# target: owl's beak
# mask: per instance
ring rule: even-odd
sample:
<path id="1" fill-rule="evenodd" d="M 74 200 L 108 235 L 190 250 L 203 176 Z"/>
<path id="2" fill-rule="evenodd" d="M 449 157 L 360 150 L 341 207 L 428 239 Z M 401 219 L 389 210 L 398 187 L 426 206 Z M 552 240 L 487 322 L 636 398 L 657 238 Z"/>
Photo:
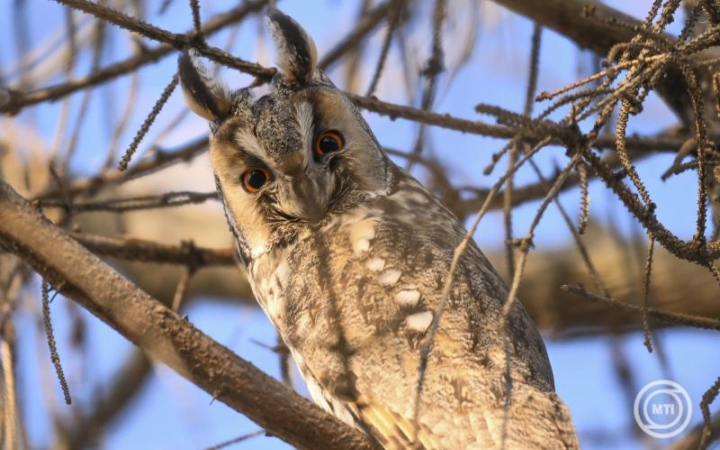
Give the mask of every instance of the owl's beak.
<path id="1" fill-rule="evenodd" d="M 293 179 L 293 189 L 297 203 L 298 209 L 298 214 L 300 218 L 313 222 L 318 222 L 324 218 L 326 211 L 326 201 L 320 188 L 310 177 L 298 176 Z"/>

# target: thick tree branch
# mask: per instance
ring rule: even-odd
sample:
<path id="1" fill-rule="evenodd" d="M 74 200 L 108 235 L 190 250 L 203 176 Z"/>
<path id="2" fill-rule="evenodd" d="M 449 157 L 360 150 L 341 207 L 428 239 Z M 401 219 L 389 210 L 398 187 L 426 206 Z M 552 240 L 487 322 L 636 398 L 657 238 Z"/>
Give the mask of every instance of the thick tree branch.
<path id="1" fill-rule="evenodd" d="M 123 278 L 60 229 L 53 225 L 5 183 L 0 183 L 0 245 L 22 259 L 53 285 L 57 291 L 80 304 L 148 353 L 152 357 L 164 363 L 191 382 L 234 409 L 246 415 L 272 434 L 299 448 L 366 449 L 374 448 L 367 437 L 360 432 L 352 429 L 264 373 L 223 346 L 215 342 L 184 319 L 161 304 Z"/>

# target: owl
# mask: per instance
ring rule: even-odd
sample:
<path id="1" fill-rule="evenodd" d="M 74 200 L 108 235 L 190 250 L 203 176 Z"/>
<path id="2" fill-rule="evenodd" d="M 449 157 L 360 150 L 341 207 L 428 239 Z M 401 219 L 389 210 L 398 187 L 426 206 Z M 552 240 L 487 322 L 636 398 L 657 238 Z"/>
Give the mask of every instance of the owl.
<path id="1" fill-rule="evenodd" d="M 278 71 L 269 85 L 249 87 L 232 92 L 210 76 L 192 49 L 179 57 L 179 76 L 188 107 L 210 123 L 210 156 L 217 186 L 238 253 L 259 304 L 284 340 L 315 402 L 350 425 L 363 430 L 385 449 L 563 449 L 579 447 L 568 409 L 554 392 L 553 376 L 542 338 L 521 304 L 515 301 L 507 321 L 501 311 L 509 293 L 505 284 L 474 242 L 460 256 L 448 290 L 445 286 L 455 250 L 467 234 L 461 222 L 412 176 L 389 159 L 356 107 L 316 66 L 317 54 L 314 42 L 295 20 L 274 9 L 268 13 L 269 24 L 279 55 Z"/>

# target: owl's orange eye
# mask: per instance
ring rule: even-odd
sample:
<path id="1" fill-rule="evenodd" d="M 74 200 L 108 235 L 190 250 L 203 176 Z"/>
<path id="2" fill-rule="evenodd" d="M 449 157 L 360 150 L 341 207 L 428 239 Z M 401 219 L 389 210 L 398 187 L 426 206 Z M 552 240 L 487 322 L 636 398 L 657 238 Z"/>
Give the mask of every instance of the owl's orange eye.
<path id="1" fill-rule="evenodd" d="M 315 149 L 316 155 L 322 157 L 334 152 L 341 151 L 344 147 L 344 140 L 340 133 L 336 131 L 324 131 L 318 138 L 316 142 Z"/>
<path id="2" fill-rule="evenodd" d="M 241 177 L 243 188 L 249 193 L 257 193 L 265 184 L 271 180 L 271 174 L 269 170 L 262 168 L 253 168 L 244 172 Z"/>

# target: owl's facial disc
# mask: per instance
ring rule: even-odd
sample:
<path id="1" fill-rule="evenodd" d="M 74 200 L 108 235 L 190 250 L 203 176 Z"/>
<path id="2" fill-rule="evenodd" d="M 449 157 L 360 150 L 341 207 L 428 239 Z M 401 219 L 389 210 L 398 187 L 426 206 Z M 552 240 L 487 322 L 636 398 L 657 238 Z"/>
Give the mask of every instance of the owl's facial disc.
<path id="1" fill-rule="evenodd" d="M 330 129 L 318 122 L 318 115 L 304 97 L 291 99 L 278 97 L 271 94 L 258 98 L 254 95 L 242 95 L 242 101 L 236 104 L 237 115 L 220 125 L 214 137 L 215 144 L 211 153 L 217 157 L 216 168 L 226 165 L 229 157 L 234 161 L 227 174 L 219 176 L 221 181 L 235 177 L 248 204 L 271 223 L 296 221 L 316 223 L 325 217 L 339 190 L 337 171 L 346 144 L 342 131 Z"/>
<path id="2" fill-rule="evenodd" d="M 295 21 L 272 9 L 269 15 L 270 25 L 279 55 L 278 72 L 269 84 L 230 91 L 204 68 L 196 51 L 189 49 L 179 57 L 179 71 L 182 88 L 189 108 L 209 121 L 211 128 L 211 161 L 229 221 L 246 251 L 253 254 L 271 246 L 276 232 L 287 222 L 315 223 L 370 195 L 388 191 L 390 163 L 360 113 L 348 98 L 317 67 L 317 54 L 314 42 Z"/>

